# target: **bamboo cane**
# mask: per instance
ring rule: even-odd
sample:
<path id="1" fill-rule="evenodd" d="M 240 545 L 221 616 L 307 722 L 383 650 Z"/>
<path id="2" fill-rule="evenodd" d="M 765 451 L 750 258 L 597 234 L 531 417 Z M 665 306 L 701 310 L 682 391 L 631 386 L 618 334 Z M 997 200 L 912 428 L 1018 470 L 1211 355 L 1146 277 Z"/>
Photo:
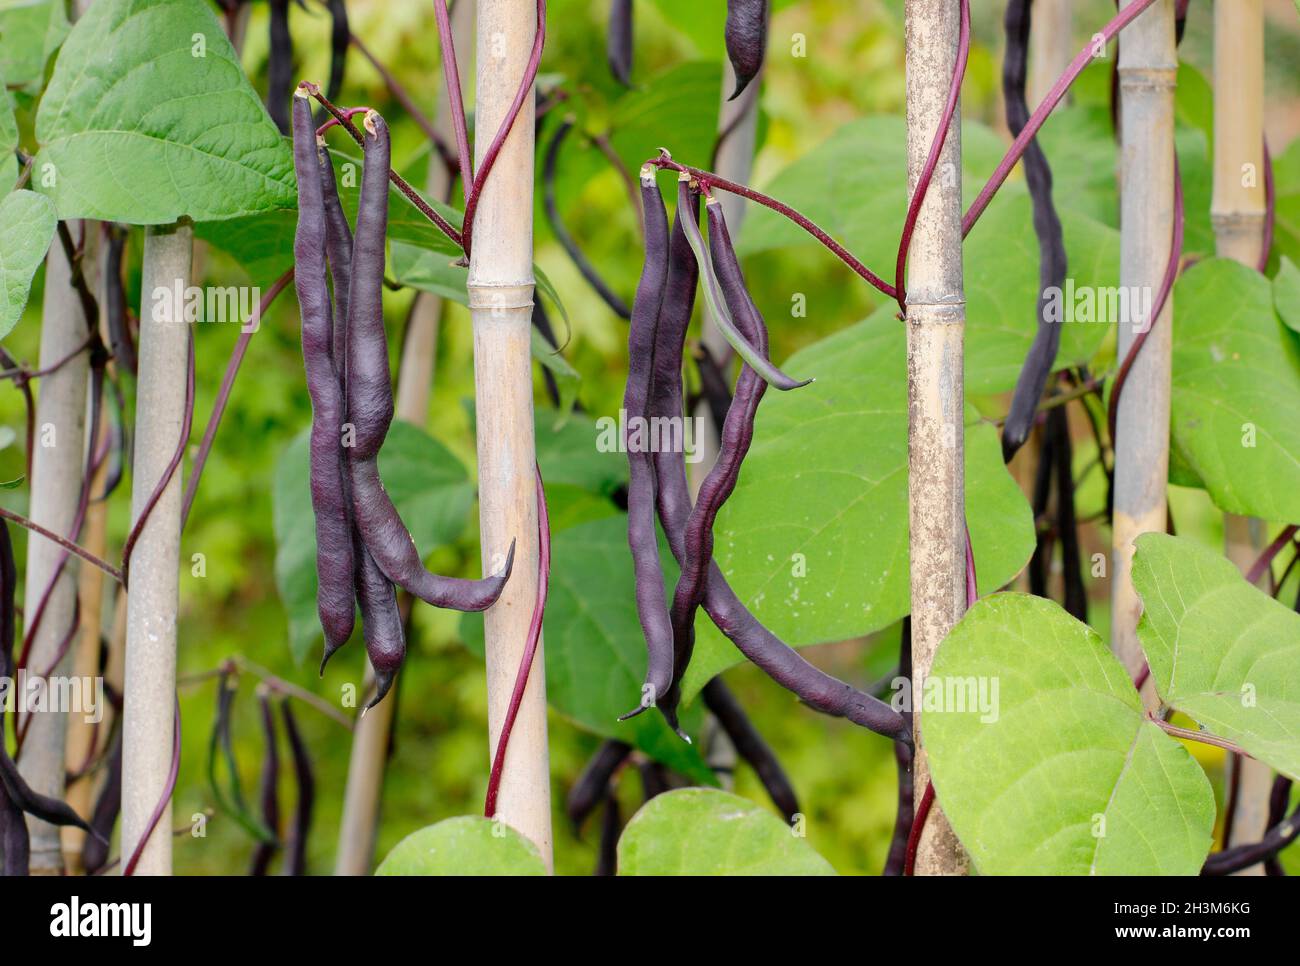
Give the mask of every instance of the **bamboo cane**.
<path id="1" fill-rule="evenodd" d="M 80 618 L 72 669 L 74 678 L 89 681 L 98 674 L 101 647 L 104 573 L 97 567 L 81 567 L 78 579 L 78 595 Z M 68 782 L 66 800 L 78 815 L 89 816 L 93 802 L 94 775 L 78 773 L 92 756 L 98 728 L 83 715 L 73 715 L 69 718 L 65 747 L 65 774 L 79 776 Z M 105 558 L 108 503 L 101 500 L 88 505 L 81 545 L 97 556 Z M 75 826 L 64 826 L 60 832 L 66 867 L 72 875 L 81 873 L 80 857 L 86 833 Z M 106 459 L 95 471 L 90 481 L 92 495 L 101 494 L 109 466 Z M 101 411 L 99 422 L 99 439 L 104 439 L 109 429 L 107 414 Z"/>
<path id="2" fill-rule="evenodd" d="M 1174 212 L 1174 95 L 1177 67 L 1174 25 L 1174 0 L 1157 0 L 1125 30 L 1119 57 L 1121 104 L 1121 287 L 1142 292 L 1147 305 L 1153 301 L 1169 259 Z M 1143 324 L 1152 328 L 1132 367 L 1117 409 L 1115 452 L 1111 647 L 1131 674 L 1136 677 L 1145 663 L 1135 628 L 1143 606 L 1130 581 L 1134 538 L 1147 531 L 1165 532 L 1167 521 L 1168 446 L 1173 313 L 1171 296 L 1158 319 L 1120 319 L 1118 355 L 1124 358 Z M 1149 682 L 1144 692 L 1148 702 L 1155 700 Z"/>
<path id="3" fill-rule="evenodd" d="M 367 875 L 374 860 L 375 835 L 388 747 L 396 708 L 396 696 L 392 693 L 355 722 L 334 875 Z M 419 292 L 413 305 L 402 349 L 396 390 L 395 411 L 397 417 L 417 425 L 426 424 L 436 360 L 436 347 L 443 302 L 436 294 Z M 457 0 L 449 10 L 454 46 L 460 58 L 473 51 L 474 0 Z M 451 187 L 451 174 L 436 149 L 430 156 L 427 184 L 430 197 L 446 199 Z M 435 130 L 450 143 L 455 139 L 445 92 L 432 121 Z M 405 592 L 398 597 L 404 624 L 408 619 L 413 601 Z M 471 75 L 462 63 L 462 87 Z"/>
<path id="4" fill-rule="evenodd" d="M 934 178 L 915 224 L 907 283 L 907 352 L 909 419 L 909 535 L 913 646 L 913 730 L 918 747 L 913 770 L 917 789 L 925 788 L 929 779 L 919 698 L 939 643 L 965 610 L 965 551 L 963 443 L 963 353 L 965 313 L 962 267 L 961 127 L 959 110 L 953 117 Z M 957 55 L 960 25 L 958 4 L 949 0 L 908 0 L 905 5 L 909 190 L 914 192 L 945 109 Z M 969 861 L 936 802 L 921 833 L 914 866 L 916 874 L 965 874 Z"/>
<path id="5" fill-rule="evenodd" d="M 490 762 L 499 740 L 527 635 L 537 589 L 538 537 L 534 470 L 535 452 L 530 342 L 533 293 L 532 240 L 534 161 L 534 102 L 528 95 L 483 190 L 474 222 L 468 284 L 474 339 L 481 538 L 484 574 L 500 568 L 512 540 L 518 542 L 513 574 L 498 602 L 485 613 Z M 505 759 L 496 816 L 535 842 L 548 869 L 553 866 L 543 647 L 539 644 Z M 481 165 L 493 133 L 502 125 L 529 62 L 538 18 L 533 0 L 478 0 L 476 171 Z"/>
<path id="6" fill-rule="evenodd" d="M 1218 255 L 1255 267 L 1263 245 L 1265 215 L 1263 139 L 1264 59 L 1264 26 L 1262 0 L 1216 0 L 1214 8 L 1215 43 L 1214 80 L 1214 163 L 1212 213 Z M 1266 830 L 1273 773 L 1267 765 L 1252 759 L 1228 759 L 1236 769 L 1236 803 L 1226 843 L 1232 845 L 1261 840 Z M 1263 521 L 1225 512 L 1225 552 L 1243 573 L 1249 571 L 1265 542 Z M 1262 863 L 1240 874 L 1264 875 Z"/>
<path id="7" fill-rule="evenodd" d="M 30 518 L 53 531 L 77 539 L 73 529 L 83 476 L 89 355 L 75 351 L 85 344 L 88 331 L 85 313 L 72 282 L 72 269 L 57 235 L 47 256 L 39 362 L 43 369 L 71 356 L 66 363 L 41 378 L 35 419 L 36 435 L 30 484 Z M 27 671 L 34 675 L 66 676 L 72 662 L 71 651 L 55 663 L 60 649 L 73 624 L 77 589 L 76 564 L 67 562 L 49 593 L 39 623 L 31 642 Z M 18 761 L 22 773 L 34 790 L 61 800 L 65 787 L 64 750 L 69 715 L 61 710 L 32 713 Z M 31 622 L 66 552 L 52 542 L 33 536 L 28 543 L 23 614 Z M 29 816 L 31 874 L 61 874 L 64 869 L 60 832 L 57 827 Z M 79 226 L 70 222 L 69 229 L 75 237 Z"/>
<path id="8" fill-rule="evenodd" d="M 170 875 L 172 870 L 171 802 L 168 795 L 152 833 L 148 832 L 150 821 L 164 796 L 173 758 L 182 472 L 179 465 L 152 508 L 137 540 L 130 562 L 130 588 L 127 597 L 127 632 L 123 731 L 122 850 L 125 861 L 149 834 L 134 872 L 143 875 Z M 187 223 L 147 229 L 144 246 L 135 443 L 132 483 L 132 521 L 138 521 L 176 452 L 184 417 L 190 334 L 173 293 L 190 285 L 193 230 Z"/>
<path id="9" fill-rule="evenodd" d="M 1073 0 L 1034 0 L 1032 11 L 1034 26 L 1030 40 L 1028 100 L 1031 109 L 1037 106 L 1050 88 L 1064 72 L 1078 50 L 1078 46 L 1072 42 Z"/>

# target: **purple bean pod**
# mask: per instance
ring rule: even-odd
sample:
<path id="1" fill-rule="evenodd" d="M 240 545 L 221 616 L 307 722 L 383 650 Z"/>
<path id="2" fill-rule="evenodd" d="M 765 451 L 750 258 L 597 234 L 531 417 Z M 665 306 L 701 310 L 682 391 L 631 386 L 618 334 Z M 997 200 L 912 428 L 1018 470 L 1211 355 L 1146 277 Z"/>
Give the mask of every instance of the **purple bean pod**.
<path id="1" fill-rule="evenodd" d="M 81 857 L 82 866 L 88 876 L 100 871 L 108 863 L 109 843 L 120 812 L 122 781 L 122 731 L 117 727 L 106 764 L 106 777 L 93 809 L 90 822 L 97 835 L 87 836 L 84 842 Z"/>
<path id="2" fill-rule="evenodd" d="M 348 460 L 354 520 L 370 555 L 387 579 L 432 605 L 466 611 L 482 611 L 496 602 L 511 572 L 515 548 L 513 539 L 501 572 L 478 580 L 445 577 L 426 570 L 411 536 L 383 487 L 376 460 L 393 418 L 393 399 L 382 303 L 390 144 L 387 126 L 379 115 L 371 111 L 365 118 L 365 157 L 350 274 L 347 323 L 346 405 L 352 437 Z"/>
<path id="3" fill-rule="evenodd" d="M 768 0 L 727 0 L 727 14 L 724 34 L 727 53 L 736 75 L 736 87 L 728 100 L 733 100 L 740 95 L 761 69 L 764 61 L 768 29 Z"/>
<path id="4" fill-rule="evenodd" d="M 687 552 L 672 604 L 675 649 L 674 682 L 681 682 L 693 650 L 695 613 L 703 597 L 714 544 L 713 525 L 720 509 L 735 488 L 742 462 L 752 442 L 755 415 L 767 385 L 749 365 L 744 365 L 737 382 L 735 394 L 720 430 L 720 443 L 717 460 L 700 486 L 696 502 L 687 519 L 685 546 Z M 713 270 L 735 324 L 760 354 L 768 353 L 767 327 L 746 289 L 745 282 L 726 227 L 720 203 L 711 198 L 706 205 Z"/>
<path id="5" fill-rule="evenodd" d="M 607 739 L 600 746 L 579 775 L 566 797 L 565 811 L 575 830 L 579 829 L 589 815 L 600 803 L 608 791 L 613 775 L 632 753 L 632 746 L 616 739 Z"/>
<path id="6" fill-rule="evenodd" d="M 333 293 L 333 320 L 332 353 L 333 362 L 341 387 L 346 387 L 347 341 L 347 328 L 352 252 L 352 232 L 341 204 L 330 154 L 322 142 L 318 141 L 317 150 L 323 201 L 325 208 L 325 244 Z"/>
<path id="7" fill-rule="evenodd" d="M 299 213 L 295 239 L 295 284 L 301 312 L 303 358 L 313 410 L 310 444 L 310 480 L 317 539 L 318 613 L 325 637 L 323 664 L 349 639 L 355 623 L 353 548 L 341 448 L 343 393 L 332 360 L 333 331 L 326 273 L 326 222 L 318 156 L 309 99 L 297 92 L 293 98 L 294 159 L 299 189 Z"/>
<path id="8" fill-rule="evenodd" d="M 1029 143 L 1024 154 L 1024 170 L 1033 205 L 1033 222 L 1040 249 L 1039 282 L 1036 334 L 1019 375 L 1002 434 L 1003 461 L 1009 462 L 1029 436 L 1059 348 L 1061 324 L 1047 318 L 1051 289 L 1059 291 L 1064 284 L 1068 264 L 1062 226 L 1053 201 L 1051 167 L 1039 142 L 1034 138 Z M 1019 136 L 1029 121 L 1030 112 L 1025 95 L 1031 18 L 1031 0 L 1008 0 L 1004 22 L 1007 44 L 1003 70 L 1003 85 L 1007 122 L 1013 137 Z"/>
<path id="9" fill-rule="evenodd" d="M 801 810 L 793 786 L 773 751 L 757 730 L 732 692 L 719 676 L 712 679 L 702 690 L 703 700 L 731 741 L 740 757 L 752 767 L 772 801 L 789 824 Z"/>
<path id="10" fill-rule="evenodd" d="M 275 718 L 269 695 L 263 686 L 258 693 L 260 720 L 263 733 L 265 753 L 260 776 L 260 802 L 261 820 L 273 837 L 270 841 L 262 840 L 256 844 L 250 866 L 250 876 L 263 876 L 267 874 L 271 861 L 280 847 L 278 836 L 280 814 L 278 790 L 279 772 L 279 758 Z"/>
<path id="11" fill-rule="evenodd" d="M 281 703 L 281 716 L 289 744 L 297 788 L 297 798 L 292 829 L 288 842 L 284 871 L 286 875 L 301 876 L 306 874 L 306 849 L 312 822 L 315 793 L 315 780 L 309 752 L 299 729 L 289 699 Z"/>
<path id="12" fill-rule="evenodd" d="M 269 20 L 269 47 L 267 96 L 266 105 L 268 113 L 282 134 L 289 134 L 290 120 L 284 109 L 291 95 L 293 68 L 293 45 L 289 25 L 289 0 L 269 0 L 270 15 Z"/>
<path id="13" fill-rule="evenodd" d="M 607 32 L 607 57 L 612 75 L 623 87 L 631 87 L 631 73 L 633 58 L 633 0 L 612 0 Z"/>
<path id="14" fill-rule="evenodd" d="M 358 565 L 356 589 L 358 603 L 362 614 L 363 632 L 367 653 L 375 678 L 375 694 L 362 711 L 368 710 L 383 700 L 391 688 L 404 660 L 406 649 L 405 633 L 394 587 L 376 563 L 357 533 L 356 540 L 356 554 Z"/>
<path id="15" fill-rule="evenodd" d="M 648 652 L 648 661 L 640 705 L 620 718 L 627 719 L 659 703 L 673 684 L 673 636 L 655 527 L 656 484 L 653 459 L 648 438 L 639 441 L 631 430 L 624 441 L 629 461 L 628 508 L 628 539 L 634 567 L 636 605 Z M 663 199 L 652 167 L 643 166 L 639 176 L 645 216 L 645 259 L 634 302 L 629 330 L 629 365 L 623 407 L 629 427 L 648 416 L 657 337 L 656 332 L 668 274 L 668 227 Z M 663 714 L 673 728 L 677 729 L 675 707 L 662 707 Z"/>

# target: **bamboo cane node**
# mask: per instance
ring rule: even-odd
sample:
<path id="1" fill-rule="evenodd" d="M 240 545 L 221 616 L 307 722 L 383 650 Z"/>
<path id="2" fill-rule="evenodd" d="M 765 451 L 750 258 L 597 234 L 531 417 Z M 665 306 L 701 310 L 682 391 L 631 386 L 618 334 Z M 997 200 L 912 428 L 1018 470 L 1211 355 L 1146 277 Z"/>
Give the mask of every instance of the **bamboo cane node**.
<path id="1" fill-rule="evenodd" d="M 1165 67 L 1119 67 L 1121 90 L 1129 92 L 1152 91 L 1171 91 L 1176 88 L 1177 64 Z"/>
<path id="2" fill-rule="evenodd" d="M 965 299 L 952 299 L 934 302 L 908 302 L 906 321 L 912 326 L 931 325 L 965 325 Z"/>
<path id="3" fill-rule="evenodd" d="M 1245 211 L 1241 210 L 1225 211 L 1211 211 L 1212 224 L 1216 234 L 1229 233 L 1235 234 L 1248 232 L 1257 233 L 1264 224 L 1266 217 L 1265 211 L 1261 209 L 1257 211 Z"/>
<path id="4" fill-rule="evenodd" d="M 513 283 L 471 282 L 467 287 L 470 310 L 482 309 L 496 311 L 531 309 L 534 303 L 534 282 L 530 281 Z"/>

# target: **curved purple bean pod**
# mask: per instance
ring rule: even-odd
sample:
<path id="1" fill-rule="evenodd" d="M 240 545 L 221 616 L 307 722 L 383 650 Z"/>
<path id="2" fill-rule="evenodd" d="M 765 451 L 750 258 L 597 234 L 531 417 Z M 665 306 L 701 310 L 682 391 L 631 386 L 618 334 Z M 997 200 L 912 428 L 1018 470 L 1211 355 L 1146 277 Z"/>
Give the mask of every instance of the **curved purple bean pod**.
<path id="1" fill-rule="evenodd" d="M 81 856 L 82 867 L 88 875 L 93 875 L 103 868 L 108 860 L 109 842 L 120 812 L 122 779 L 122 731 L 117 727 L 106 766 L 106 778 L 93 809 L 90 823 L 97 835 L 85 838 Z"/>
<path id="2" fill-rule="evenodd" d="M 318 589 L 317 608 L 325 639 L 323 663 L 350 638 L 355 622 L 353 548 L 341 448 L 343 394 L 332 360 L 333 329 L 326 273 L 326 218 L 314 127 L 308 97 L 295 91 L 292 110 L 294 158 L 299 190 L 299 211 L 294 247 L 296 265 L 294 279 L 302 321 L 302 347 L 308 389 L 313 409 L 310 443 L 311 496 L 316 528 Z"/>
<path id="3" fill-rule="evenodd" d="M 574 127 L 574 119 L 567 117 L 560 122 L 550 140 L 545 153 L 542 172 L 543 204 L 548 223 L 556 239 L 587 282 L 611 310 L 622 319 L 630 320 L 631 313 L 625 302 L 611 289 L 579 246 L 565 225 L 557 203 L 555 187 L 556 170 L 560 151 L 565 140 Z"/>
<path id="4" fill-rule="evenodd" d="M 127 301 L 121 273 L 127 232 L 119 226 L 108 224 L 105 229 L 107 243 L 103 271 L 105 321 L 112 353 L 119 367 L 134 375 L 137 370 L 137 360 L 135 348 L 127 322 Z"/>
<path id="5" fill-rule="evenodd" d="M 432 605 L 467 611 L 482 611 L 496 602 L 510 575 L 516 545 L 513 540 L 501 572 L 478 580 L 443 577 L 425 569 L 415 544 L 382 484 L 376 460 L 393 416 L 393 400 L 382 301 L 390 144 L 387 126 L 377 113 L 369 112 L 365 118 L 365 157 L 350 272 L 347 323 L 346 405 L 353 443 L 347 450 L 353 517 L 371 558 L 387 579 Z"/>
<path id="6" fill-rule="evenodd" d="M 729 100 L 733 100 L 741 94 L 762 67 L 766 49 L 768 26 L 768 0 L 727 0 L 727 14 L 724 34 L 727 53 L 735 72 L 737 85 Z"/>
<path id="7" fill-rule="evenodd" d="M 1044 151 L 1035 137 L 1029 141 L 1023 158 L 1026 178 L 1033 205 L 1033 221 L 1040 252 L 1036 334 L 1019 375 L 1002 434 L 1003 461 L 1009 462 L 1029 436 L 1059 348 L 1061 323 L 1048 320 L 1049 290 L 1061 291 L 1067 271 L 1067 257 L 1062 228 L 1052 197 L 1052 173 Z M 1003 87 L 1008 127 L 1013 137 L 1018 136 L 1028 123 L 1030 113 L 1025 94 L 1032 0 L 1009 0 L 1004 20 L 1007 42 L 1003 70 Z"/>
<path id="8" fill-rule="evenodd" d="M 269 114 L 282 134 L 289 134 L 290 120 L 285 111 L 286 101 L 290 98 L 293 70 L 293 45 L 289 25 L 289 0 L 270 0 L 268 79 L 266 107 Z"/>
<path id="9" fill-rule="evenodd" d="M 286 875 L 299 876 L 306 874 L 306 846 L 311 827 L 315 793 L 315 780 L 309 752 L 300 732 L 290 702 L 287 698 L 280 704 L 281 716 L 290 747 L 297 789 L 297 796 L 293 825 L 288 844 L 284 871 Z"/>
<path id="10" fill-rule="evenodd" d="M 260 719 L 264 740 L 265 751 L 260 778 L 260 796 L 261 820 L 273 837 L 269 840 L 259 840 L 255 848 L 251 862 L 249 875 L 262 876 L 267 874 L 270 863 L 280 846 L 278 834 L 280 812 L 278 791 L 279 769 L 279 759 L 275 719 L 269 695 L 263 688 L 258 691 Z"/>
<path id="11" fill-rule="evenodd" d="M 625 87 L 631 87 L 631 73 L 633 58 L 633 0 L 612 0 L 607 32 L 607 56 L 612 76 Z"/>
<path id="12" fill-rule="evenodd" d="M 672 686 L 674 665 L 673 632 L 669 615 L 655 524 L 656 487 L 654 461 L 647 432 L 640 441 L 630 431 L 624 441 L 629 463 L 628 510 L 628 540 L 634 567 L 637 611 L 647 646 L 648 661 L 640 705 L 620 718 L 627 719 L 659 703 Z M 654 371 L 657 325 L 664 300 L 668 269 L 668 230 L 666 212 L 653 167 L 643 166 L 639 176 L 645 216 L 645 259 L 634 302 L 629 329 L 629 366 L 623 406 L 628 424 L 646 426 Z M 661 708 L 671 727 L 677 728 L 675 706 Z"/>
<path id="13" fill-rule="evenodd" d="M 597 864 L 593 872 L 594 876 L 613 876 L 617 874 L 617 844 L 623 828 L 620 806 L 613 788 L 609 790 L 604 800 L 605 804 L 602 820 Z"/>
<path id="14" fill-rule="evenodd" d="M 713 524 L 722 505 L 734 490 L 743 460 L 752 442 L 754 419 L 767 385 L 747 363 L 738 378 L 735 393 L 721 428 L 718 457 L 701 484 L 695 504 L 687 519 L 685 543 L 686 557 L 675 591 L 671 610 L 675 648 L 674 683 L 681 681 L 693 650 L 695 613 L 702 599 L 714 545 Z M 705 206 L 708 219 L 712 269 L 737 327 L 761 355 L 767 353 L 766 325 L 747 292 L 744 279 L 727 230 L 720 203 L 710 198 Z"/>
<path id="15" fill-rule="evenodd" d="M 362 613 L 363 633 L 368 657 L 374 673 L 376 690 L 372 700 L 363 708 L 363 713 L 380 702 L 389 691 L 403 662 L 406 651 L 404 628 L 393 585 L 375 562 L 358 533 L 355 547 L 357 563 L 356 590 L 358 604 Z"/>
<path id="16" fill-rule="evenodd" d="M 795 791 L 774 752 L 757 730 L 732 692 L 718 675 L 703 688 L 702 695 L 704 702 L 730 739 L 740 757 L 753 768 L 772 801 L 788 823 L 801 811 Z"/>
<path id="17" fill-rule="evenodd" d="M 688 241 L 699 264 L 703 292 L 712 318 L 720 331 L 742 359 L 767 383 L 780 390 L 786 391 L 803 387 L 811 383 L 812 379 L 796 380 L 784 373 L 767 359 L 765 351 L 760 351 L 743 333 L 733 318 L 711 264 L 698 225 L 689 220 L 683 223 Z M 679 176 L 679 207 L 688 203 L 691 190 L 689 174 L 682 172 Z"/>
<path id="18" fill-rule="evenodd" d="M 331 100 L 336 100 L 341 90 L 344 79 L 346 64 L 346 57 L 351 40 L 351 33 L 345 0 L 326 0 L 331 17 L 331 59 L 329 77 L 327 84 L 327 97 Z"/>
<path id="19" fill-rule="evenodd" d="M 318 139 L 317 148 L 322 194 L 325 211 L 325 247 L 333 291 L 333 318 L 332 355 L 335 369 L 342 387 L 346 387 L 347 344 L 347 328 L 352 252 L 352 232 L 339 198 L 336 180 L 328 149 Z"/>
<path id="20" fill-rule="evenodd" d="M 602 743 L 573 784 L 565 800 L 565 812 L 576 831 L 607 794 L 613 775 L 632 753 L 632 746 L 616 739 L 607 739 Z"/>

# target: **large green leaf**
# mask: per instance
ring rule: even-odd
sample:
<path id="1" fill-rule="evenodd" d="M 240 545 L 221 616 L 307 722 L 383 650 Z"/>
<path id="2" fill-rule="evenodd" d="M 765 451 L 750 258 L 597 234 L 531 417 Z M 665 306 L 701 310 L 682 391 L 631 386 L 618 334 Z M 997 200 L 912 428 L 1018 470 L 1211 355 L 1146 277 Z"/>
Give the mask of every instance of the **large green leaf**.
<path id="1" fill-rule="evenodd" d="M 1300 779 L 1300 615 L 1246 582 L 1230 560 L 1189 540 L 1150 532 L 1138 538 L 1132 578 L 1144 608 L 1138 631 L 1160 697 L 1216 735 L 1229 739 L 1293 779 Z"/>
<path id="2" fill-rule="evenodd" d="M 1199 482 L 1222 510 L 1277 520 L 1300 520 L 1300 350 L 1295 337 L 1277 318 L 1270 281 L 1250 268 L 1228 259 L 1209 259 L 1186 271 L 1174 290 L 1175 333 L 1171 403 L 1171 442 L 1183 471 L 1174 478 L 1181 483 Z"/>
<path id="3" fill-rule="evenodd" d="M 1140 698 L 1124 670 L 1095 631 L 1071 617 L 1052 601 L 1020 594 L 999 594 L 980 600 L 951 631 L 939 649 L 920 713 L 936 793 L 951 824 L 981 874 L 1084 875 L 1197 875 L 1209 850 L 1215 815 L 1215 799 L 1206 776 L 1185 748 L 1146 717 Z"/>
<path id="4" fill-rule="evenodd" d="M 54 207 L 46 197 L 27 190 L 20 190 L 4 196 L 0 203 L 0 272 L 0 338 L 7 336 L 21 316 L 28 300 L 32 278 L 44 259 L 54 235 L 57 222 Z"/>
<path id="5" fill-rule="evenodd" d="M 461 816 L 444 820 L 410 834 L 400 841 L 378 866 L 375 874 L 381 876 L 545 876 L 546 867 L 535 845 L 508 825 L 479 816 Z"/>
<path id="6" fill-rule="evenodd" d="M 835 135 L 781 172 L 764 190 L 803 212 L 890 282 L 907 203 L 906 183 L 896 172 L 906 169 L 906 132 L 903 118 L 886 116 L 866 119 L 843 127 Z M 1005 185 L 970 235 L 964 249 L 967 305 L 966 386 L 971 394 L 990 394 L 1012 389 L 1034 336 L 1039 290 L 1039 249 L 1032 228 L 1032 207 L 1022 184 Z M 1110 286 L 1118 276 L 1118 233 L 1087 213 L 1102 204 L 1082 197 L 1084 212 L 1062 203 L 1057 193 L 1069 260 L 1069 279 L 1074 291 Z M 755 208 L 747 217 L 738 248 L 743 255 L 773 248 L 814 243 L 804 231 L 767 208 Z M 972 197 L 1002 157 L 1004 142 L 986 127 L 968 123 L 963 131 L 963 176 L 965 196 Z M 1058 360 L 1060 366 L 1085 362 L 1093 356 L 1109 329 L 1103 321 L 1064 323 Z M 878 310 L 882 316 L 893 316 L 897 307 L 887 303 Z"/>
<path id="7" fill-rule="evenodd" d="M 1032 229 L 1032 208 L 1027 193 L 1019 186 L 1003 187 L 997 202 L 991 206 L 967 240 L 964 251 L 967 312 L 965 381 L 968 394 L 1002 393 L 1014 387 L 1035 335 L 1039 298 L 1039 245 Z M 1119 232 L 1063 205 L 1059 211 L 1068 255 L 1068 273 L 1061 299 L 1063 317 L 1056 369 L 1090 361 L 1112 326 L 1114 321 L 1088 314 L 1083 298 L 1117 285 L 1119 274 Z M 884 306 L 880 311 L 894 314 L 896 307 Z"/>
<path id="8" fill-rule="evenodd" d="M 544 620 L 544 645 L 548 702 L 558 711 L 594 733 L 628 742 L 680 773 L 710 784 L 715 781 L 694 744 L 684 742 L 668 727 L 659 713 L 651 711 L 620 723 L 618 716 L 638 705 L 646 664 L 645 643 L 636 613 L 632 564 L 628 548 L 626 517 L 621 515 L 588 521 L 553 534 L 550 593 Z M 476 654 L 483 655 L 483 622 L 481 614 L 466 614 L 460 627 L 467 646 Z M 690 732 L 699 721 L 698 713 L 684 716 L 684 728 Z M 666 578 L 675 582 L 677 571 L 665 560 Z"/>
<path id="9" fill-rule="evenodd" d="M 33 94 L 38 93 L 48 59 L 68 34 L 69 26 L 65 9 L 65 0 L 0 0 L 0 73 L 8 82 Z"/>
<path id="10" fill-rule="evenodd" d="M 283 274 L 292 265 L 294 237 L 297 219 L 296 209 L 282 208 L 243 217 L 200 223 L 196 228 L 197 235 L 237 257 L 255 283 L 266 284 Z M 388 216 L 389 263 L 386 270 L 401 283 L 428 290 L 466 302 L 464 290 L 465 270 L 447 268 L 447 278 L 450 289 L 459 284 L 460 292 L 438 291 L 429 283 L 430 272 L 416 265 L 414 277 L 403 277 L 403 273 L 411 272 L 411 260 L 429 259 L 430 263 L 449 262 L 462 251 L 426 218 L 413 204 L 394 187 L 390 186 Z M 355 225 L 362 165 L 359 157 L 335 149 L 331 154 L 341 204 L 350 223 Z M 459 228 L 463 219 L 460 212 L 443 203 L 425 198 L 427 203 L 455 227 Z M 296 193 L 290 203 L 296 206 Z"/>
<path id="11" fill-rule="evenodd" d="M 768 393 L 758 414 L 753 444 L 733 495 L 718 516 L 715 557 L 737 593 L 761 621 L 792 646 L 842 640 L 881 630 L 909 613 L 906 360 L 904 327 L 889 315 L 884 314 L 840 332 L 794 355 L 783 368 L 817 379 L 813 384 L 790 393 Z M 1030 508 L 1002 462 L 997 432 L 989 423 L 968 425 L 965 443 L 967 512 L 980 586 L 985 593 L 997 589 L 1019 572 L 1032 554 L 1034 539 Z M 715 632 L 701 630 L 684 691 L 693 696 L 712 675 L 741 660 L 738 652 Z"/>
<path id="12" fill-rule="evenodd" d="M 399 420 L 393 423 L 378 461 L 385 487 L 411 533 L 422 556 L 427 556 L 435 547 L 455 541 L 464 531 L 475 492 L 463 465 L 450 451 L 413 425 Z M 322 635 L 316 611 L 317 586 L 315 525 L 310 498 L 309 467 L 309 431 L 303 431 L 286 447 L 276 466 L 273 494 L 277 589 L 289 619 L 289 643 L 295 658 L 301 661 Z"/>
<path id="13" fill-rule="evenodd" d="M 290 152 L 245 76 L 234 51 L 209 6 L 196 0 L 98 0 L 73 28 L 62 48 L 36 118 L 37 154 L 35 181 L 54 198 L 61 218 L 85 217 L 139 224 L 169 223 L 187 215 L 198 221 L 227 218 L 294 204 L 295 192 Z"/>
<path id="14" fill-rule="evenodd" d="M 1276 182 L 1276 215 L 1274 249 L 1279 256 L 1284 255 L 1300 263 L 1300 139 L 1296 139 L 1288 146 L 1287 150 L 1274 159 L 1274 171 Z"/>
<path id="15" fill-rule="evenodd" d="M 613 107 L 610 120 L 612 145 L 622 160 L 626 171 L 635 173 L 644 161 L 656 155 L 660 146 L 667 147 L 681 162 L 707 168 L 717 133 L 717 115 L 721 84 L 720 61 L 683 63 L 649 79 L 643 87 L 626 93 Z"/>
<path id="16" fill-rule="evenodd" d="M 1288 258 L 1284 256 L 1280 260 L 1279 268 L 1273 280 L 1274 305 L 1279 316 L 1287 326 L 1296 332 L 1300 332 L 1300 269 Z"/>
<path id="17" fill-rule="evenodd" d="M 461 259 L 455 254 L 430 250 L 410 244 L 394 241 L 389 246 L 389 272 L 396 282 L 463 304 L 468 306 L 467 279 L 467 268 L 456 263 Z"/>
<path id="18" fill-rule="evenodd" d="M 656 876 L 821 876 L 837 874 L 831 865 L 778 817 L 748 800 L 729 793 L 708 789 L 685 788 L 658 795 L 645 804 L 626 826 L 618 844 L 618 875 Z"/>
<path id="19" fill-rule="evenodd" d="M 15 152 L 19 144 L 19 134 L 14 114 L 12 101 L 8 91 L 4 87 L 4 75 L 0 70 L 0 194 L 6 193 L 13 187 L 19 172 L 17 159 Z"/>

